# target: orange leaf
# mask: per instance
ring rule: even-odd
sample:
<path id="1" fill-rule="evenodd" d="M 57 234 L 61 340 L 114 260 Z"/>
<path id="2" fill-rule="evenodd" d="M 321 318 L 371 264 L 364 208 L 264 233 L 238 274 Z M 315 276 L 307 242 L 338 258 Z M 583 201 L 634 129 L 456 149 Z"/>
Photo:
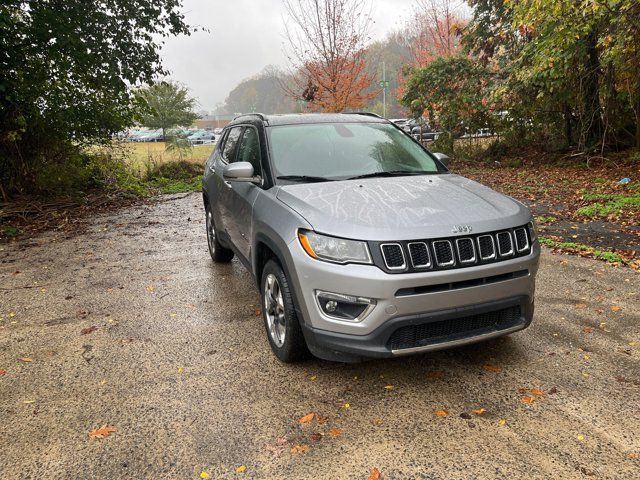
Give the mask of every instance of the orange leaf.
<path id="1" fill-rule="evenodd" d="M 478 409 L 472 410 L 472 411 L 474 414 L 481 415 L 485 413 L 486 411 L 486 409 L 484 408 L 480 408 Z"/>
<path id="2" fill-rule="evenodd" d="M 94 439 L 99 438 L 103 438 L 107 437 L 118 430 L 114 427 L 105 425 L 103 427 L 96 429 L 92 431 L 88 434 L 90 438 Z"/>
<path id="3" fill-rule="evenodd" d="M 433 413 L 437 416 L 440 417 L 445 417 L 448 415 L 448 411 L 444 410 L 437 410 Z"/>
<path id="4" fill-rule="evenodd" d="M 482 368 L 486 371 L 494 373 L 500 373 L 502 369 L 501 367 L 496 366 L 488 364 L 484 364 Z"/>
<path id="5" fill-rule="evenodd" d="M 442 379 L 444 376 L 444 372 L 440 371 L 431 371 L 427 373 L 427 378 L 431 380 L 433 380 Z"/>
<path id="6" fill-rule="evenodd" d="M 531 405 L 535 402 L 535 397 L 525 396 L 523 397 L 522 397 L 521 401 L 526 404 Z"/>
<path id="7" fill-rule="evenodd" d="M 575 304 L 575 308 L 578 309 L 582 309 L 586 308 L 587 305 L 583 303 L 577 303 L 579 304 Z"/>
<path id="8" fill-rule="evenodd" d="M 92 327 L 88 327 L 81 330 L 81 334 L 84 335 L 90 334 L 97 330 L 99 328 L 96 326 L 90 326 Z"/>
<path id="9" fill-rule="evenodd" d="M 342 434 L 342 430 L 336 428 L 332 428 L 328 433 L 331 437 L 335 437 L 334 438 L 339 436 Z"/>
<path id="10" fill-rule="evenodd" d="M 238 466 L 235 470 L 236 473 L 242 473 L 246 471 L 247 469 L 248 468 L 244 465 L 240 466 Z"/>
<path id="11" fill-rule="evenodd" d="M 21 361 L 26 363 L 30 363 L 33 362 L 33 359 L 28 357 L 27 357 L 20 358 Z"/>
<path id="12" fill-rule="evenodd" d="M 380 480 L 381 478 L 381 472 L 375 467 L 371 469 L 371 472 L 369 477 L 368 480 Z"/>
<path id="13" fill-rule="evenodd" d="M 583 328 L 583 332 L 589 334 L 593 332 L 593 327 L 587 326 Z"/>
<path id="14" fill-rule="evenodd" d="M 6 374 L 7 372 L 6 370 L 2 369 L 0 369 L 0 376 L 2 376 Z"/>
<path id="15" fill-rule="evenodd" d="M 617 306 L 613 306 L 612 309 L 612 311 L 617 312 L 621 310 L 621 307 Z"/>
<path id="16" fill-rule="evenodd" d="M 309 446 L 307 445 L 295 445 L 295 446 L 290 449 L 292 450 L 290 450 L 292 454 L 302 454 L 306 453 L 309 449 Z"/>
<path id="17" fill-rule="evenodd" d="M 314 419 L 315 415 L 314 413 L 310 413 L 306 415 L 299 419 L 299 423 L 301 424 L 305 424 L 310 422 Z"/>
<path id="18" fill-rule="evenodd" d="M 531 394 L 533 394 L 535 396 L 543 396 L 544 394 L 545 393 L 541 390 L 535 388 L 530 390 Z"/>

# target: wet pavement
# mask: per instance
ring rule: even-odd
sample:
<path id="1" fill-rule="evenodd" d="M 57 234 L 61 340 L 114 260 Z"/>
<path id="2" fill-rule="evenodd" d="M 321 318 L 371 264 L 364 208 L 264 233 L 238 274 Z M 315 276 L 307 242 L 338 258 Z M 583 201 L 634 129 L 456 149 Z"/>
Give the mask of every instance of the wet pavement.
<path id="1" fill-rule="evenodd" d="M 271 354 L 258 311 L 258 295 L 248 272 L 235 260 L 231 265 L 214 265 L 208 258 L 200 196 L 173 197 L 96 218 L 86 232 L 71 237 L 55 232 L 0 248 L 0 479 L 152 478 L 197 479 L 205 471 L 213 479 L 367 479 L 374 466 L 388 479 L 640 478 L 640 276 L 634 271 L 583 258 L 543 253 L 534 323 L 528 330 L 488 343 L 414 357 L 347 365 L 311 360 L 295 365 L 283 365 Z M 106 424 L 118 430 L 106 438 L 90 439 L 87 433 Z M 298 419 L 312 412 L 316 416 L 302 425 Z"/>

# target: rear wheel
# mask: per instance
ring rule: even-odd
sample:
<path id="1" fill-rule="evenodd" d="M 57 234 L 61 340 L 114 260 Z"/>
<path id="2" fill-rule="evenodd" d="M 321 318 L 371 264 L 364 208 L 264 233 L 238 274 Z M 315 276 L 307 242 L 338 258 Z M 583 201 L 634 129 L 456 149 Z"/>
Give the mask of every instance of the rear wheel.
<path id="1" fill-rule="evenodd" d="M 261 290 L 263 317 L 268 338 L 273 352 L 280 360 L 286 363 L 294 362 L 304 358 L 308 352 L 304 338 L 295 310 L 292 296 L 287 279 L 280 265 L 273 260 L 269 260 L 264 268 L 261 281 Z"/>
<path id="2" fill-rule="evenodd" d="M 213 261 L 217 263 L 227 263 L 231 261 L 234 256 L 234 252 L 233 251 L 222 246 L 217 239 L 215 226 L 212 213 L 210 207 L 207 206 L 206 211 L 206 229 L 209 253 Z"/>

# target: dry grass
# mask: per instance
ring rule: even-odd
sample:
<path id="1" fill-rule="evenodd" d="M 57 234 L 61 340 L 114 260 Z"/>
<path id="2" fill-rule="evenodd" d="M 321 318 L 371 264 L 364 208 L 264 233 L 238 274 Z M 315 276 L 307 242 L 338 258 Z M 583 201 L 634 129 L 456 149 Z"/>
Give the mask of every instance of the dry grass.
<path id="1" fill-rule="evenodd" d="M 127 143 L 119 145 L 118 149 L 122 149 L 123 156 L 132 170 L 138 172 L 144 171 L 150 166 L 157 166 L 169 162 L 183 160 L 191 163 L 204 164 L 215 148 L 215 145 L 196 145 L 184 153 L 184 158 L 180 158 L 180 155 L 175 151 L 167 152 L 165 142 L 143 142 L 141 143 Z"/>

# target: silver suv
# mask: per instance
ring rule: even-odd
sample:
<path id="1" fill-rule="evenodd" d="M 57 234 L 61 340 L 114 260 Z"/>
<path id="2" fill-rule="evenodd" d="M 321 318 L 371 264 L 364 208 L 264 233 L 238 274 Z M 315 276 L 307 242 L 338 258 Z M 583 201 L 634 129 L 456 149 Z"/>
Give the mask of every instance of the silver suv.
<path id="1" fill-rule="evenodd" d="M 448 172 L 446 156 L 429 152 L 396 125 L 372 114 L 325 114 L 273 115 L 252 114 L 238 117 L 225 128 L 216 149 L 206 163 L 203 190 L 209 251 L 215 262 L 228 262 L 236 255 L 254 277 L 261 296 L 263 318 L 271 348 L 280 361 L 291 362 L 301 358 L 309 351 L 319 358 L 349 362 L 368 357 L 390 357 L 457 346 L 501 336 L 526 328 L 533 317 L 535 281 L 541 251 L 529 208 L 476 182 Z"/>

